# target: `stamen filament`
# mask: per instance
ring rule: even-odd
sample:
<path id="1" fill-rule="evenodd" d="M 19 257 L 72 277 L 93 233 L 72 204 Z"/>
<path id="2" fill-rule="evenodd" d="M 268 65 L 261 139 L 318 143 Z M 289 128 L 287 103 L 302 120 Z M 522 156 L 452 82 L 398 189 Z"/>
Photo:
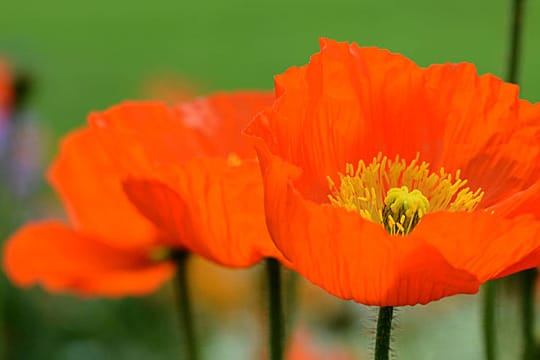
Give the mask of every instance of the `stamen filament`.
<path id="1" fill-rule="evenodd" d="M 344 174 L 340 173 L 338 182 L 327 176 L 330 193 L 328 197 L 331 204 L 348 210 L 357 212 L 365 219 L 383 224 L 390 233 L 404 235 L 412 231 L 421 218 L 430 212 L 441 211 L 473 211 L 481 200 L 484 194 L 481 188 L 473 191 L 467 185 L 467 180 L 460 178 L 461 174 L 458 169 L 453 176 L 441 167 L 438 172 L 431 172 L 427 162 L 419 162 L 419 155 L 409 163 L 397 156 L 392 161 L 380 153 L 367 165 L 361 159 L 356 168 L 350 163 L 346 164 Z M 392 198 L 392 204 L 388 203 L 388 197 Z"/>

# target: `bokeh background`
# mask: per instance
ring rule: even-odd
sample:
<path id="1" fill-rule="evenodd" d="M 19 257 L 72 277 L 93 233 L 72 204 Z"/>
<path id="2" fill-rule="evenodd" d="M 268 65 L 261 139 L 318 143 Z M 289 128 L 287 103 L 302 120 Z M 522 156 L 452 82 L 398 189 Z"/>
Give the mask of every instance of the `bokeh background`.
<path id="1" fill-rule="evenodd" d="M 26 220 L 62 215 L 61 206 L 43 179 L 44 170 L 56 152 L 58 140 L 71 129 L 82 125 L 89 111 L 104 109 L 123 100 L 161 97 L 178 99 L 219 90 L 252 89 L 272 89 L 274 75 L 293 65 L 303 65 L 318 48 L 318 38 L 322 36 L 386 48 L 405 54 L 420 64 L 467 61 L 475 63 L 480 73 L 491 72 L 504 78 L 508 56 L 511 1 L 507 0 L 402 1 L 338 0 L 329 1 L 297 0 L 251 1 L 244 0 L 156 1 L 104 1 L 80 2 L 61 0 L 4 2 L 0 6 L 0 56 L 8 59 L 18 72 L 30 74 L 32 90 L 19 115 L 18 126 L 13 132 L 18 144 L 17 156 L 2 161 L 17 161 L 24 169 L 14 185 L 9 168 L 2 166 L 0 197 L 0 237 L 2 241 Z M 2 274 L 0 281 L 0 359 L 76 360 L 97 359 L 180 359 L 181 350 L 171 284 L 147 298 L 105 299 L 84 299 L 70 295 L 48 294 L 40 288 L 14 289 Z M 224 270 L 195 258 L 190 269 L 196 299 L 197 325 L 206 359 L 261 359 L 260 349 L 264 344 L 264 301 L 261 268 L 244 271 Z M 481 359 L 480 296 L 458 296 L 425 306 L 400 309 L 393 346 L 401 359 Z M 333 352 L 367 358 L 371 353 L 375 310 L 352 303 L 339 301 L 299 279 L 299 289 L 290 328 L 295 342 L 328 359 Z M 540 102 L 540 1 L 527 1 L 524 20 L 522 57 L 519 74 L 523 98 Z M 511 278 L 499 294 L 498 323 L 500 329 L 498 347 L 505 359 L 516 359 L 519 353 L 517 300 L 512 293 Z"/>

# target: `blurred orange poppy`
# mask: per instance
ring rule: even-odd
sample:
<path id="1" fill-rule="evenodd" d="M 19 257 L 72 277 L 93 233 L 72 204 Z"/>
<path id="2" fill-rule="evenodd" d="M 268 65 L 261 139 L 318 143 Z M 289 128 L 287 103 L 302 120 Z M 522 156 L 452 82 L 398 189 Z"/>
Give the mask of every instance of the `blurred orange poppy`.
<path id="1" fill-rule="evenodd" d="M 519 88 L 490 75 L 478 76 L 474 66 L 468 63 L 433 65 L 423 69 L 403 56 L 384 50 L 322 39 L 320 52 L 312 56 L 309 65 L 291 68 L 275 78 L 276 100 L 272 106 L 259 113 L 246 130 L 246 134 L 254 138 L 264 178 L 267 224 L 273 240 L 297 271 L 335 296 L 371 305 L 389 306 L 423 304 L 458 293 L 475 293 L 483 282 L 540 264 L 539 203 L 533 200 L 538 197 L 540 166 L 540 107 L 518 98 Z"/>
<path id="2" fill-rule="evenodd" d="M 174 273 L 171 254 L 180 250 L 189 250 L 224 265 L 233 266 L 248 266 L 267 256 L 278 256 L 278 252 L 266 233 L 263 211 L 262 188 L 257 164 L 253 161 L 242 161 L 239 156 L 245 156 L 246 142 L 238 143 L 240 130 L 257 110 L 270 102 L 271 96 L 263 93 L 218 94 L 173 108 L 158 102 L 124 103 L 103 112 L 92 113 L 89 118 L 91 126 L 70 134 L 64 141 L 59 155 L 50 169 L 49 180 L 62 198 L 71 221 L 71 226 L 54 220 L 26 225 L 8 240 L 4 255 L 4 269 L 13 282 L 23 286 L 39 282 L 52 291 L 68 290 L 89 295 L 117 296 L 150 293 Z M 156 180 L 140 180 L 133 175 L 148 175 L 147 170 L 159 175 L 159 168 L 172 170 L 162 177 L 176 181 L 171 187 Z M 233 160 L 222 157 L 227 151 L 239 153 Z M 135 200 L 139 208 L 130 202 L 130 198 Z M 144 196 L 149 192 L 158 197 Z M 247 211 L 249 218 L 242 218 Z"/>
<path id="3" fill-rule="evenodd" d="M 2 116 L 4 112 L 7 113 L 8 109 L 11 107 L 13 98 L 13 82 L 12 73 L 9 65 L 4 61 L 0 58 L 0 120 L 4 120 Z"/>

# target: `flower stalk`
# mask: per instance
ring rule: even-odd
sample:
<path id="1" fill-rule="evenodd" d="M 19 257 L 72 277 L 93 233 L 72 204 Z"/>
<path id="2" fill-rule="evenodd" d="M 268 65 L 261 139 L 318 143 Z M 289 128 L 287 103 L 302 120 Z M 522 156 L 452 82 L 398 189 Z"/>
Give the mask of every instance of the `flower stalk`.
<path id="1" fill-rule="evenodd" d="M 484 285 L 483 302 L 483 317 L 482 321 L 484 338 L 484 344 L 485 360 L 495 360 L 496 358 L 495 343 L 496 345 L 495 317 L 497 282 L 491 281 Z"/>
<path id="2" fill-rule="evenodd" d="M 394 310 L 392 306 L 387 306 L 383 307 L 380 307 L 378 317 L 376 333 L 375 356 L 375 360 L 388 360 L 389 358 L 390 345 L 392 322 L 393 314 L 393 310 Z"/>
<path id="3" fill-rule="evenodd" d="M 537 273 L 537 269 L 531 269 L 525 271 L 520 274 L 521 286 L 521 317 L 522 325 L 523 347 L 522 359 L 527 360 L 537 359 L 537 353 L 536 344 L 534 336 L 534 322 L 535 316 L 534 305 L 535 301 L 534 290 Z M 518 84 L 519 66 L 523 21 L 523 16 L 524 0 L 512 0 L 512 20 L 510 46 L 507 81 Z"/>
<path id="4" fill-rule="evenodd" d="M 199 358 L 197 343 L 193 322 L 193 315 L 192 311 L 191 300 L 188 283 L 187 264 L 189 256 L 189 253 L 185 252 L 174 253 L 173 258 L 177 265 L 177 273 L 175 281 L 176 298 L 179 315 L 179 321 L 184 353 L 184 358 L 188 360 L 198 360 Z"/>
<path id="5" fill-rule="evenodd" d="M 268 285 L 268 307 L 269 329 L 269 346 L 270 360 L 283 360 L 284 356 L 284 331 L 285 323 L 283 317 L 283 313 L 280 266 L 278 260 L 269 257 L 266 261 L 266 269 Z"/>
<path id="6" fill-rule="evenodd" d="M 510 47 L 506 80 L 517 85 L 518 80 L 519 60 L 520 56 L 522 27 L 523 7 L 524 0 L 512 0 L 512 24 L 510 30 Z M 483 327 L 485 344 L 485 359 L 492 360 L 496 358 L 495 351 L 495 323 L 496 293 L 497 282 L 490 282 L 485 285 L 484 299 L 483 304 Z M 533 310 L 528 308 L 527 302 L 530 296 L 526 287 L 528 282 L 524 279 L 522 299 L 523 309 L 523 329 L 525 348 L 524 359 L 528 359 L 527 354 L 530 350 L 531 346 L 528 341 L 534 341 L 528 332 L 528 321 L 525 317 L 525 313 L 529 313 L 533 316 Z"/>
<path id="7" fill-rule="evenodd" d="M 534 313 L 535 298 L 534 294 L 537 275 L 537 269 L 529 269 L 520 274 L 522 282 L 522 293 L 521 314 L 523 341 L 523 349 L 522 360 L 534 360 L 538 358 L 534 334 L 535 312 Z"/>
<path id="8" fill-rule="evenodd" d="M 523 8 L 524 0 L 512 0 L 512 22 L 510 40 L 510 49 L 508 63 L 507 81 L 514 83 L 518 82 L 518 74 L 520 56 L 521 42 L 521 37 L 523 22 Z"/>

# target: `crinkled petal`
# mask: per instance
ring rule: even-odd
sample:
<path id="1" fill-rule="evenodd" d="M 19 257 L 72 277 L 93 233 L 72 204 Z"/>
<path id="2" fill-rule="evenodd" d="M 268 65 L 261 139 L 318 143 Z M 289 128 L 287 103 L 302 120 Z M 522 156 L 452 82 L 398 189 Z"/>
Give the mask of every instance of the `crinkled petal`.
<path id="1" fill-rule="evenodd" d="M 382 50 L 322 39 L 320 52 L 312 56 L 307 66 L 291 68 L 276 78 L 276 99 L 273 105 L 257 115 L 244 132 L 255 140 L 264 180 L 267 224 L 273 240 L 298 271 L 334 295 L 376 305 L 398 305 L 424 303 L 453 294 L 475 292 L 482 282 L 538 264 L 538 226 L 533 217 L 520 217 L 523 212 L 537 213 L 535 202 L 540 170 L 540 107 L 518 99 L 519 88 L 490 75 L 479 76 L 473 64 L 444 64 L 421 68 L 402 56 Z M 474 191 L 479 187 L 486 193 L 480 207 L 488 211 L 476 213 L 436 213 L 426 215 L 415 230 L 403 238 L 388 235 L 381 225 L 363 220 L 360 215 L 331 207 L 328 203 L 328 178 L 344 171 L 346 163 L 368 162 L 379 153 L 390 158 L 398 156 L 408 162 L 416 157 L 429 163 L 431 171 L 461 172 L 461 176 Z"/>
<path id="2" fill-rule="evenodd" d="M 157 168 L 145 178 L 129 178 L 125 183 L 126 192 L 138 209 L 156 224 L 174 235 L 182 244 L 195 253 L 211 260 L 227 266 L 243 267 L 252 265 L 265 257 L 272 257 L 280 259 L 281 255 L 270 239 L 266 229 L 263 205 L 263 192 L 258 163 L 254 161 L 243 161 L 238 164 L 231 165 L 224 159 L 218 158 L 193 160 L 177 166 Z"/>
<path id="3" fill-rule="evenodd" d="M 247 123 L 255 111 L 270 102 L 271 95 L 257 92 L 247 93 L 219 94 L 181 105 L 172 110 L 160 103 L 127 103 L 92 116 L 90 122 L 93 130 L 97 132 L 103 145 L 117 162 L 130 176 L 125 178 L 124 189 L 141 213 L 167 234 L 168 239 L 173 239 L 176 246 L 185 246 L 194 252 L 217 262 L 231 266 L 249 266 L 266 256 L 279 257 L 279 253 L 268 237 L 264 221 L 261 180 L 257 163 L 240 160 L 247 154 L 254 156 L 253 150 L 245 150 L 250 142 L 241 136 L 240 128 Z M 221 158 L 211 158 L 212 153 Z"/>
<path id="4" fill-rule="evenodd" d="M 423 304 L 447 296 L 460 293 L 475 293 L 478 289 L 479 283 L 475 275 L 453 266 L 438 249 L 420 237 L 400 239 L 388 234 L 381 225 L 367 221 L 357 214 L 327 205 L 320 205 L 305 199 L 294 187 L 290 179 L 295 176 L 296 169 L 270 154 L 266 157 L 263 149 L 259 148 L 261 163 L 265 185 L 265 202 L 268 227 L 277 246 L 291 262 L 294 269 L 311 281 L 336 296 L 370 305 L 389 306 Z"/>
<path id="5" fill-rule="evenodd" d="M 424 108 L 432 114 L 434 119 L 444 124 L 445 128 L 441 140 L 441 152 L 438 160 L 431 163 L 435 168 L 442 167 L 452 172 L 460 169 L 462 177 L 466 179 L 472 188 L 482 188 L 485 192 L 482 206 L 487 207 L 515 192 L 525 189 L 538 180 L 540 173 L 540 107 L 518 99 L 519 89 L 516 85 L 506 83 L 491 74 L 478 76 L 475 67 L 471 64 L 458 64 L 431 65 L 427 70 L 427 87 L 437 90 L 428 94 Z"/>
<path id="6" fill-rule="evenodd" d="M 442 127 L 423 111 L 420 93 L 424 82 L 421 69 L 408 59 L 403 56 L 375 48 L 360 48 L 354 45 L 321 39 L 321 52 L 312 56 L 309 64 L 303 67 L 293 67 L 283 74 L 276 76 L 276 100 L 273 106 L 259 114 L 246 130 L 247 134 L 262 138 L 273 153 L 302 168 L 303 173 L 296 183 L 297 188 L 306 196 L 314 200 L 322 201 L 326 198 L 327 190 L 326 176 L 343 172 L 346 163 L 357 163 L 359 159 L 369 160 L 381 151 L 392 157 L 398 153 L 405 159 L 414 158 L 419 150 L 434 151 L 440 147 L 438 138 Z M 421 144 L 422 149 L 417 149 L 415 144 Z"/>
<path id="7" fill-rule="evenodd" d="M 101 146 L 98 139 L 90 129 L 81 129 L 70 134 L 63 140 L 60 151 L 49 171 L 48 178 L 60 196 L 73 223 L 77 229 L 85 233 L 94 235 L 113 245 L 128 248 L 152 244 L 156 241 L 157 232 L 151 223 L 139 214 L 137 210 L 126 197 L 123 191 L 121 181 L 126 175 L 111 159 Z"/>
<path id="8" fill-rule="evenodd" d="M 240 91 L 227 93 L 216 93 L 207 97 L 201 97 L 194 100 L 180 104 L 179 108 L 182 114 L 183 122 L 190 127 L 196 128 L 204 134 L 211 143 L 216 155 L 226 157 L 233 153 L 242 158 L 255 158 L 255 153 L 250 142 L 241 136 L 241 131 L 254 116 L 264 108 L 271 105 L 274 98 L 273 93 L 260 91 Z"/>
<path id="9" fill-rule="evenodd" d="M 512 194 L 503 200 L 496 203 L 485 211 L 493 212 L 498 215 L 510 218 L 518 216 L 521 214 L 532 214 L 536 219 L 540 219 L 540 183 L 534 183 L 533 185 L 521 191 Z"/>
<path id="10" fill-rule="evenodd" d="M 7 241 L 4 251 L 3 267 L 6 274 L 16 285 L 29 286 L 38 282 L 50 291 L 57 292 L 67 291 L 90 296 L 106 296 L 113 297 L 129 295 L 145 295 L 154 291 L 174 273 L 174 266 L 170 263 L 159 263 L 148 260 L 146 248 L 136 251 L 114 248 L 93 237 L 86 236 L 58 222 L 48 221 L 24 226 Z"/>
<path id="11" fill-rule="evenodd" d="M 184 161 L 197 156 L 204 156 L 215 153 L 212 146 L 201 132 L 184 124 L 182 115 L 179 109 L 172 108 L 161 102 L 126 102 L 102 112 L 97 112 L 90 114 L 88 123 L 98 137 L 101 144 L 118 168 L 129 174 L 148 171 L 152 167 L 157 165 Z"/>
<path id="12" fill-rule="evenodd" d="M 412 233 L 406 236 L 406 239 L 418 239 L 432 246 L 455 268 L 464 270 L 472 274 L 482 283 L 500 276 L 509 268 L 522 266 L 521 270 L 535 266 L 540 266 L 540 257 L 537 257 L 535 263 L 530 263 L 529 255 L 540 252 L 540 224 L 531 216 L 522 216 L 511 220 L 483 211 L 471 212 L 437 212 L 426 215 Z"/>
<path id="13" fill-rule="evenodd" d="M 261 112 L 249 126 L 245 133 L 263 139 L 272 153 L 303 169 L 302 175 L 294 184 L 306 197 L 320 202 L 325 200 L 327 192 L 326 176 L 333 176 L 344 171 L 346 162 L 355 164 L 360 160 L 369 161 L 380 152 L 392 159 L 397 155 L 408 161 L 420 154 L 420 160 L 430 162 L 432 170 L 442 167 L 451 172 L 460 169 L 472 188 L 481 187 L 485 192 L 483 206 L 487 207 L 515 192 L 522 190 L 536 182 L 540 173 L 540 107 L 518 99 L 519 90 L 516 85 L 506 83 L 490 74 L 479 76 L 474 65 L 465 63 L 434 65 L 427 68 L 420 68 L 404 56 L 375 48 L 361 48 L 356 45 L 321 39 L 321 52 L 312 56 L 308 65 L 301 67 L 293 67 L 281 75 L 276 76 L 276 100 L 273 106 Z"/>
<path id="14" fill-rule="evenodd" d="M 294 187 L 293 179 L 299 174 L 298 169 L 269 153 L 265 146 L 259 143 L 258 148 L 265 184 L 265 201 L 268 227 L 277 246 L 291 262 L 294 268 L 313 282 L 338 297 L 355 300 L 367 304 L 386 306 L 422 304 L 455 294 L 476 292 L 480 283 L 521 270 L 540 265 L 540 224 L 531 216 L 506 219 L 488 212 L 439 212 L 427 214 L 410 234 L 403 237 L 389 235 L 381 225 L 363 219 L 359 214 L 327 205 L 320 205 L 305 199 Z"/>

